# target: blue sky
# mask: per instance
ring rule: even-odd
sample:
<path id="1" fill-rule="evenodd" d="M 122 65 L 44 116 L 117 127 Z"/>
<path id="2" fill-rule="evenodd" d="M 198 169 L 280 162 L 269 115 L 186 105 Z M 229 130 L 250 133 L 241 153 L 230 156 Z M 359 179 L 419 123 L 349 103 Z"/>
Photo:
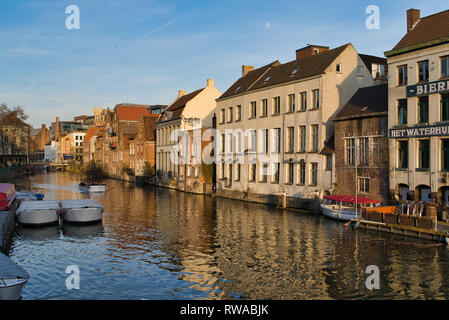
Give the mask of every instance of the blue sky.
<path id="1" fill-rule="evenodd" d="M 207 1 L 97 0 L 32 0 L 0 0 L 0 101 L 12 106 L 22 105 L 30 116 L 29 123 L 36 127 L 43 123 L 49 124 L 56 116 L 69 121 L 76 115 L 91 114 L 93 106 L 110 107 L 122 102 L 153 104 L 170 104 L 176 96 L 179 89 L 190 91 L 206 86 L 206 78 L 214 78 L 218 89 L 223 92 L 241 76 L 241 64 L 261 66 L 275 60 L 286 62 L 293 60 L 297 49 L 310 43 L 334 47 L 351 42 L 360 53 L 384 56 L 383 52 L 392 48 L 406 32 L 406 10 L 413 7 L 421 10 L 421 17 L 449 9 L 448 1 L 374 1 L 324 1 L 320 0 L 310 1 L 260 1 L 246 0 Z M 380 30 L 365 29 L 365 7 L 376 4 L 380 9 Z M 65 26 L 67 15 L 64 9 L 73 4 L 80 8 L 80 30 L 67 30 Z"/>

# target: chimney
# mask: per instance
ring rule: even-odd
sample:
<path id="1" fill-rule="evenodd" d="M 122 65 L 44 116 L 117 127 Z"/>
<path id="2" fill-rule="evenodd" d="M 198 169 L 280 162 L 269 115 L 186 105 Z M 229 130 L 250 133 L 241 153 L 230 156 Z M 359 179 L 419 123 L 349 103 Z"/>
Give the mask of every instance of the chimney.
<path id="1" fill-rule="evenodd" d="M 178 90 L 178 98 L 180 98 L 186 94 L 186 91 L 184 90 Z"/>
<path id="2" fill-rule="evenodd" d="M 254 70 L 254 66 L 244 65 L 242 67 L 242 77 L 246 76 L 248 73 Z"/>
<path id="3" fill-rule="evenodd" d="M 407 33 L 413 29 L 417 22 L 420 18 L 420 10 L 416 9 L 411 9 L 407 10 Z"/>
<path id="4" fill-rule="evenodd" d="M 207 87 L 214 87 L 214 79 L 207 79 Z"/>
<path id="5" fill-rule="evenodd" d="M 306 47 L 296 50 L 296 57 L 297 61 L 298 59 L 314 55 L 319 54 L 321 53 L 329 50 L 329 47 L 327 46 L 322 46 L 312 45 L 308 44 Z"/>
<path id="6" fill-rule="evenodd" d="M 56 142 L 59 138 L 60 132 L 59 120 L 59 117 L 56 117 L 55 132 L 55 140 Z"/>

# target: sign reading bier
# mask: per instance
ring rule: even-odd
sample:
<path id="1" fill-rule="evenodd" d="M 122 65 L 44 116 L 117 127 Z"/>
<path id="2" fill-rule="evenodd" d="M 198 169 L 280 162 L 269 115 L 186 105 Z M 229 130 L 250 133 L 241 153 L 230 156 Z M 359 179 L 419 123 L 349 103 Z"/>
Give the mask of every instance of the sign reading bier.
<path id="1" fill-rule="evenodd" d="M 407 93 L 407 97 L 412 97 L 424 95 L 435 94 L 440 93 L 449 92 L 449 80 L 440 80 L 442 81 L 438 81 L 422 84 L 413 85 L 407 86 L 406 93 Z"/>
<path id="2" fill-rule="evenodd" d="M 422 137 L 441 136 L 449 136 L 449 124 L 445 125 L 437 125 L 421 127 L 400 128 L 394 129 L 389 129 L 389 137 L 393 139 L 408 138 L 418 138 Z"/>

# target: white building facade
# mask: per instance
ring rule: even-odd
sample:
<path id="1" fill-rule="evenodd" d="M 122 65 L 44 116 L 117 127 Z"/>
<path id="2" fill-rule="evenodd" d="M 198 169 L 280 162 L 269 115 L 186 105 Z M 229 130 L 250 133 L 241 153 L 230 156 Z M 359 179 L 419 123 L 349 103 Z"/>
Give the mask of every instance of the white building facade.
<path id="1" fill-rule="evenodd" d="M 332 117 L 352 96 L 358 88 L 374 85 L 373 77 L 351 44 L 330 50 L 326 47 L 309 46 L 297 51 L 297 60 L 284 64 L 275 62 L 255 70 L 250 66 L 242 66 L 242 77 L 229 88 L 217 101 L 217 128 L 220 135 L 217 139 L 217 153 L 222 156 L 217 159 L 216 174 L 217 178 L 216 191 L 219 196 L 307 209 L 317 210 L 317 199 L 332 192 L 334 177 L 332 153 L 324 152 L 326 143 L 332 137 L 333 131 Z"/>

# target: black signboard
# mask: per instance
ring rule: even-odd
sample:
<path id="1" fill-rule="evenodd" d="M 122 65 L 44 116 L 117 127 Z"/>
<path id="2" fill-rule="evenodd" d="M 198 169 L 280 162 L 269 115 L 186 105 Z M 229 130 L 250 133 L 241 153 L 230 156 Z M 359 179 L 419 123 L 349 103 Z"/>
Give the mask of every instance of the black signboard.
<path id="1" fill-rule="evenodd" d="M 449 80 L 442 80 L 433 82 L 426 83 L 407 86 L 406 90 L 407 96 L 408 97 L 412 97 L 433 94 L 440 93 L 449 92 Z"/>

